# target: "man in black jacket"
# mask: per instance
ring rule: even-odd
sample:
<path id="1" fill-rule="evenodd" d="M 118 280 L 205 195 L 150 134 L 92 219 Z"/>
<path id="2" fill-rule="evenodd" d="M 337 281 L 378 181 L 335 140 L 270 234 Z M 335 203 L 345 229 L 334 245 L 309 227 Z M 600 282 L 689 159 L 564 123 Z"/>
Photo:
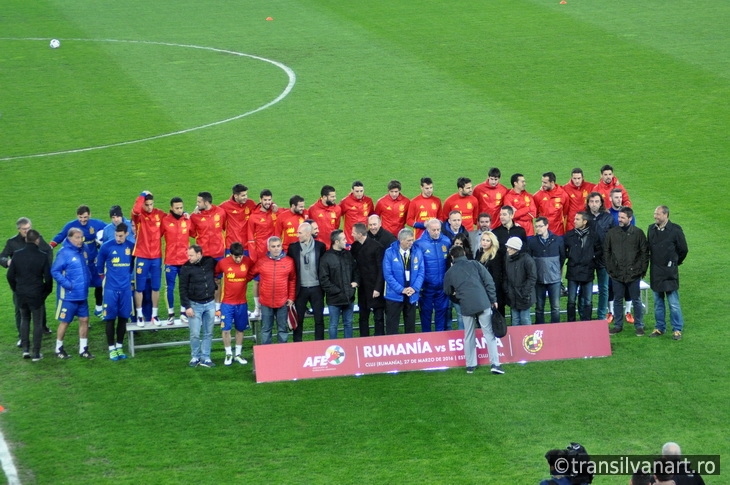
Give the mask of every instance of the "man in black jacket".
<path id="1" fill-rule="evenodd" d="M 506 243 L 512 237 L 519 237 L 524 245 L 528 243 L 525 229 L 514 223 L 514 208 L 510 206 L 503 206 L 499 212 L 500 225 L 492 230 L 497 239 L 499 244 L 497 258 L 502 262 L 506 261 L 507 255 Z M 499 306 L 497 309 L 504 317 L 505 313 L 505 307 L 507 302 L 506 287 L 506 279 L 497 284 L 497 288 L 501 289 L 497 295 Z"/>
<path id="2" fill-rule="evenodd" d="M 333 230 L 330 236 L 331 240 L 331 249 L 326 252 L 321 261 L 319 271 L 320 284 L 326 296 L 329 314 L 329 339 L 337 339 L 340 313 L 342 316 L 345 338 L 352 338 L 353 310 L 356 289 L 358 285 L 359 278 L 355 261 L 351 253 L 345 249 L 347 244 L 346 238 L 342 230 Z"/>
<path id="3" fill-rule="evenodd" d="M 319 268 L 322 256 L 327 252 L 325 244 L 314 239 L 312 223 L 305 222 L 299 225 L 297 234 L 298 242 L 289 245 L 286 255 L 294 260 L 296 275 L 296 287 L 295 308 L 297 312 L 298 322 L 297 328 L 293 332 L 293 342 L 301 342 L 303 334 L 303 322 L 307 308 L 307 302 L 311 305 L 314 318 L 315 340 L 324 340 L 324 295 L 319 280 Z"/>
<path id="4" fill-rule="evenodd" d="M 604 242 L 605 265 L 613 284 L 615 317 L 613 328 L 608 332 L 613 335 L 623 331 L 624 307 L 624 296 L 627 290 L 633 303 L 636 335 L 642 337 L 645 333 L 643 322 L 643 307 L 640 295 L 640 281 L 647 271 L 649 259 L 647 240 L 643 231 L 630 223 L 633 216 L 633 210 L 628 207 L 622 207 L 619 211 L 619 225 L 609 230 Z"/>
<path id="5" fill-rule="evenodd" d="M 568 284 L 567 321 L 576 321 L 576 298 L 579 294 L 578 307 L 581 320 L 586 321 L 592 319 L 592 285 L 595 271 L 598 266 L 602 264 L 602 246 L 598 235 L 592 227 L 588 224 L 590 216 L 585 212 L 577 212 L 574 217 L 574 228 L 567 233 L 564 238 L 567 263 L 566 277 Z"/>
<path id="6" fill-rule="evenodd" d="M 382 228 L 382 222 L 380 216 L 373 214 L 368 217 L 368 237 L 375 240 L 385 248 L 389 247 L 394 242 L 398 239 L 388 231 Z"/>
<path id="7" fill-rule="evenodd" d="M 26 217 L 21 217 L 16 222 L 16 227 L 19 233 L 12 238 L 8 239 L 2 253 L 0 253 L 0 267 L 9 268 L 14 252 L 25 247 L 26 242 L 25 238 L 28 230 L 32 229 L 32 225 L 31 220 Z M 18 334 L 18 341 L 17 346 L 21 348 L 20 331 L 21 317 L 16 295 L 13 292 L 13 302 L 15 309 L 15 317 L 16 327 Z M 39 242 L 39 249 L 48 254 L 49 264 L 52 264 L 53 258 L 53 250 L 41 236 Z M 51 334 L 52 332 L 47 325 L 46 313 L 44 304 L 42 311 L 42 317 L 43 333 L 47 334 Z"/>
<path id="8" fill-rule="evenodd" d="M 385 300 L 383 295 L 384 291 L 384 280 L 382 266 L 385 248 L 372 238 L 367 237 L 367 228 L 364 223 L 357 223 L 353 225 L 352 236 L 354 241 L 351 247 L 351 252 L 356 262 L 360 278 L 360 285 L 358 289 L 359 321 L 360 337 L 369 337 L 369 323 L 371 308 L 373 313 L 376 336 L 385 334 L 385 319 L 384 314 Z"/>
<path id="9" fill-rule="evenodd" d="M 185 307 L 189 322 L 191 353 L 190 367 L 196 367 L 200 365 L 204 367 L 214 367 L 211 357 L 212 338 L 215 310 L 215 294 L 216 290 L 215 269 L 217 262 L 213 257 L 203 255 L 200 245 L 191 245 L 188 250 L 188 261 L 181 267 L 179 283 L 181 304 Z M 202 327 L 203 334 L 202 341 L 200 336 Z"/>
<path id="10" fill-rule="evenodd" d="M 26 234 L 26 240 L 25 247 L 14 252 L 7 276 L 11 288 L 16 296 L 21 316 L 21 345 L 23 352 L 23 358 L 32 358 L 34 362 L 39 360 L 43 357 L 40 352 L 43 332 L 42 323 L 43 309 L 46 297 L 51 293 L 53 285 L 48 254 L 39 249 L 40 235 L 36 230 L 29 229 Z M 33 354 L 30 353 L 29 330 L 31 316 L 33 321 Z"/>
<path id="11" fill-rule="evenodd" d="M 674 340 L 682 339 L 683 319 L 679 298 L 679 273 L 678 268 L 684 261 L 688 253 L 687 243 L 681 226 L 673 223 L 669 220 L 669 208 L 665 206 L 658 206 L 654 212 L 655 223 L 648 228 L 648 243 L 651 264 L 650 277 L 650 283 L 654 298 L 654 309 L 656 325 L 650 337 L 657 337 L 663 335 L 666 330 L 666 319 L 665 298 L 669 304 L 670 318 Z"/>

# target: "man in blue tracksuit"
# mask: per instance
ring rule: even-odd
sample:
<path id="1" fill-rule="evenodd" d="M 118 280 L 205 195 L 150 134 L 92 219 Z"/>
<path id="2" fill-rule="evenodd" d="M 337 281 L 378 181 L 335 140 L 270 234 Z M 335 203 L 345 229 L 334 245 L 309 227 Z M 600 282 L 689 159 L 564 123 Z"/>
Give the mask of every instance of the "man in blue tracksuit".
<path id="1" fill-rule="evenodd" d="M 52 266 L 51 271 L 52 276 L 57 282 L 57 304 L 56 317 L 60 322 L 57 332 L 56 355 L 59 359 L 66 359 L 70 358 L 63 346 L 63 340 L 68 326 L 77 315 L 79 321 L 79 337 L 80 357 L 90 359 L 95 357 L 89 352 L 87 336 L 88 331 L 89 309 L 87 299 L 91 276 L 88 263 L 88 256 L 84 242 L 84 234 L 80 228 L 70 228 L 67 237 Z"/>
<path id="2" fill-rule="evenodd" d="M 550 323 L 560 323 L 560 302 L 562 275 L 562 267 L 565 260 L 565 248 L 563 238 L 554 234 L 548 230 L 548 220 L 544 217 L 538 217 L 535 221 L 535 231 L 536 235 L 528 239 L 528 248 L 527 252 L 531 255 L 535 262 L 537 273 L 536 291 L 535 324 L 545 323 L 544 312 L 546 292 L 550 300 L 551 314 Z"/>
<path id="3" fill-rule="evenodd" d="M 132 290 L 133 252 L 134 244 L 128 240 L 128 226 L 122 221 L 116 226 L 114 238 L 102 244 L 97 257 L 97 273 L 104 278 L 103 293 L 103 313 L 102 317 L 105 323 L 110 360 L 116 361 L 127 358 L 122 349 L 128 319 L 132 311 Z"/>
<path id="4" fill-rule="evenodd" d="M 407 227 L 398 232 L 398 240 L 392 243 L 385 251 L 383 262 L 383 275 L 385 282 L 386 320 L 386 335 L 399 333 L 400 316 L 403 314 L 405 333 L 415 333 L 415 308 L 418 301 L 424 278 L 423 253 L 414 243 L 414 232 Z"/>
<path id="5" fill-rule="evenodd" d="M 49 245 L 54 248 L 63 242 L 71 228 L 76 228 L 82 231 L 84 238 L 84 242 L 88 256 L 88 264 L 91 277 L 90 286 L 95 287 L 95 315 L 100 317 L 102 312 L 102 284 L 101 279 L 96 272 L 96 258 L 98 253 L 97 238 L 97 234 L 105 229 L 106 223 L 98 219 L 94 219 L 90 217 L 91 212 L 89 206 L 82 205 L 77 208 L 77 219 L 68 222 L 52 240 Z"/>
<path id="6" fill-rule="evenodd" d="M 446 315 L 449 301 L 448 297 L 443 291 L 443 279 L 448 266 L 448 253 L 451 246 L 451 242 L 448 237 L 441 232 L 441 222 L 436 219 L 431 219 L 425 223 L 426 230 L 414 244 L 423 252 L 424 281 L 421 291 L 419 302 L 422 332 L 431 332 L 432 317 L 435 312 L 435 331 L 442 331 L 446 329 Z"/>

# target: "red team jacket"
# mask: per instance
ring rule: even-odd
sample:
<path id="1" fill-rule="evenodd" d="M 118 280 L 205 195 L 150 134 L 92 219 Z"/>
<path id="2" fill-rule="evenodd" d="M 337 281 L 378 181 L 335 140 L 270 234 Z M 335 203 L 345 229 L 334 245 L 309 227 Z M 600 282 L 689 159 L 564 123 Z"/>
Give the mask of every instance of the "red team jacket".
<path id="1" fill-rule="evenodd" d="M 184 216 L 177 218 L 169 212 L 162 220 L 162 234 L 165 239 L 165 256 L 164 265 L 177 266 L 183 265 L 188 261 L 187 254 L 187 250 L 189 246 L 190 236 L 190 229 L 191 223 L 188 217 Z"/>
<path id="2" fill-rule="evenodd" d="M 479 213 L 488 213 L 491 217 L 491 227 L 493 229 L 500 225 L 499 213 L 508 190 L 504 185 L 498 183 L 494 188 L 486 181 L 474 186 L 473 196 L 477 198 L 479 205 Z"/>
<path id="3" fill-rule="evenodd" d="M 503 205 L 505 206 L 509 205 L 515 209 L 514 218 L 514 222 L 522 227 L 525 231 L 527 236 L 534 236 L 534 231 L 533 220 L 536 216 L 536 210 L 534 200 L 531 194 L 526 191 L 518 194 L 512 189 L 507 192 Z"/>
<path id="4" fill-rule="evenodd" d="M 474 228 L 478 220 L 479 206 L 479 202 L 473 195 L 467 196 L 461 196 L 458 192 L 445 199 L 443 206 L 443 217 L 447 219 L 450 212 L 456 210 L 460 212 L 462 216 L 462 226 L 464 226 L 467 231 L 472 231 Z"/>
<path id="5" fill-rule="evenodd" d="M 331 245 L 330 236 L 331 232 L 339 228 L 342 211 L 340 205 L 326 206 L 320 198 L 316 203 L 309 207 L 308 211 L 311 219 L 318 223 L 319 233 L 316 239 L 325 244 L 328 250 Z"/>
<path id="6" fill-rule="evenodd" d="M 364 223 L 367 227 L 367 220 L 368 216 L 374 213 L 374 202 L 370 197 L 366 196 L 359 200 L 355 198 L 351 192 L 347 197 L 343 198 L 340 203 L 341 212 L 344 219 L 344 231 L 348 244 L 352 244 L 355 240 L 352 236 L 352 228 L 354 224 L 359 222 Z"/>
<path id="7" fill-rule="evenodd" d="M 277 214 L 270 209 L 267 211 L 262 210 L 261 204 L 257 204 L 248 221 L 247 228 L 248 235 L 246 239 L 248 243 L 249 257 L 255 262 L 268 251 L 268 238 L 275 235 L 275 225 L 277 218 Z"/>
<path id="8" fill-rule="evenodd" d="M 565 191 L 556 183 L 552 190 L 548 191 L 541 189 L 536 192 L 533 197 L 537 210 L 537 217 L 546 217 L 548 220 L 548 227 L 551 233 L 562 237 L 565 233 L 565 218 L 567 213 L 569 198 Z"/>
<path id="9" fill-rule="evenodd" d="M 388 193 L 377 201 L 375 208 L 375 213 L 380 216 L 382 223 L 382 227 L 389 232 L 397 237 L 399 231 L 405 227 L 407 213 L 409 209 L 410 200 L 401 193 L 394 201 Z"/>
<path id="10" fill-rule="evenodd" d="M 154 207 L 151 213 L 144 212 L 144 195 L 139 195 L 136 200 L 132 210 L 132 221 L 135 227 L 136 241 L 133 253 L 134 257 L 153 259 L 162 257 L 162 252 L 161 239 L 162 235 L 161 230 L 162 220 L 167 214 L 163 211 Z"/>
<path id="11" fill-rule="evenodd" d="M 576 187 L 570 179 L 566 184 L 562 186 L 567 195 L 569 200 L 568 204 L 568 208 L 566 216 L 566 233 L 574 228 L 574 218 L 577 213 L 586 210 L 587 198 L 590 193 L 594 191 L 595 187 L 595 184 L 589 182 L 583 181 L 579 187 Z"/>
<path id="12" fill-rule="evenodd" d="M 424 223 L 431 219 L 443 220 L 442 203 L 439 197 L 433 196 L 426 198 L 419 194 L 410 201 L 405 223 L 414 228 L 416 223 Z M 415 238 L 418 239 L 422 234 L 425 229 L 415 228 Z"/>
<path id="13" fill-rule="evenodd" d="M 226 212 L 218 206 L 212 205 L 211 209 L 191 214 L 190 217 L 191 224 L 190 235 L 196 239 L 196 243 L 202 248 L 203 255 L 218 258 L 224 257 L 225 249 L 223 230 L 226 222 Z"/>
<path id="14" fill-rule="evenodd" d="M 289 209 L 283 211 L 281 210 L 276 213 L 276 220 L 274 228 L 274 234 L 282 239 L 283 248 L 286 252 L 290 244 L 298 242 L 298 228 L 303 222 L 309 218 L 306 209 L 303 214 L 295 214 Z"/>
<path id="15" fill-rule="evenodd" d="M 226 212 L 226 220 L 224 228 L 226 233 L 225 242 L 226 249 L 230 247 L 233 242 L 240 242 L 246 249 L 247 245 L 247 222 L 256 205 L 252 200 L 247 200 L 245 204 L 239 204 L 232 197 L 218 206 Z"/>

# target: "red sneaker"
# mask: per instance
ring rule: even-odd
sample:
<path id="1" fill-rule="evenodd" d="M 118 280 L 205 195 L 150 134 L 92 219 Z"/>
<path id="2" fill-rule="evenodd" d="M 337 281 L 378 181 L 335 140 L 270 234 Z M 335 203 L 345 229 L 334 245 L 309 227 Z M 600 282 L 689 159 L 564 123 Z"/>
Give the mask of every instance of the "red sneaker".
<path id="1" fill-rule="evenodd" d="M 613 322 L 614 318 L 612 313 L 608 312 L 606 316 L 606 320 L 609 324 Z"/>
<path id="2" fill-rule="evenodd" d="M 625 318 L 626 322 L 630 324 L 634 324 L 634 318 L 631 312 L 627 312 L 629 313 L 626 313 Z"/>

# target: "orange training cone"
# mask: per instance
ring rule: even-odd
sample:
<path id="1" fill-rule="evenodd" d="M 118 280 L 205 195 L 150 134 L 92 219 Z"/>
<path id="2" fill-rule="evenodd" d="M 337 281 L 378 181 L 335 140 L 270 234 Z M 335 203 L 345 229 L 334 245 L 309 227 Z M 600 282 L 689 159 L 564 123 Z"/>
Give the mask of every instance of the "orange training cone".
<path id="1" fill-rule="evenodd" d="M 560 3 L 561 5 L 566 4 L 567 4 L 567 1 L 565 0 L 561 0 Z"/>
<path id="2" fill-rule="evenodd" d="M 267 21 L 271 21 L 274 19 L 271 17 L 267 17 L 266 19 Z"/>

